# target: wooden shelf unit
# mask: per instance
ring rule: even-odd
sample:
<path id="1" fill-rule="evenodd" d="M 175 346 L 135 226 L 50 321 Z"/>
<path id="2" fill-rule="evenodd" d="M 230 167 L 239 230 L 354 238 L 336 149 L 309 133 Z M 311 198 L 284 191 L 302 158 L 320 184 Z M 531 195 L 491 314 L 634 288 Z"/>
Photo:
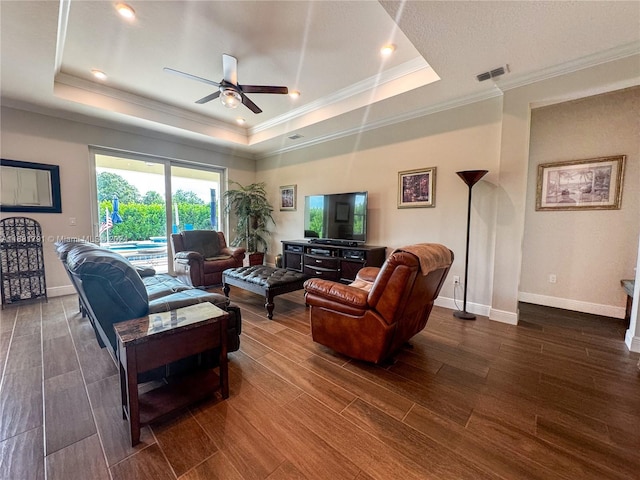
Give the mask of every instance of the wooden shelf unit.
<path id="1" fill-rule="evenodd" d="M 291 241 L 282 241 L 283 247 L 283 267 L 287 269 L 305 273 L 310 276 L 348 283 L 352 282 L 360 269 L 366 266 L 381 267 L 386 258 L 386 247 L 364 245 L 360 244 L 356 246 L 348 245 L 338 245 L 323 243 L 314 243 L 304 240 L 295 240 Z"/>

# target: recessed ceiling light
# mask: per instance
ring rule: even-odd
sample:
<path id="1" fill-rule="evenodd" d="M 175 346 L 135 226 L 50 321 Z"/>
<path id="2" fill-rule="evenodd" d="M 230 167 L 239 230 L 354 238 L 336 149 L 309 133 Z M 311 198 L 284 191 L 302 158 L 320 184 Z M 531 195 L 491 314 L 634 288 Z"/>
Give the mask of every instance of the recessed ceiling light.
<path id="1" fill-rule="evenodd" d="M 102 71 L 97 69 L 92 69 L 91 72 L 94 77 L 98 79 L 103 81 L 107 79 L 107 75 Z"/>
<path id="2" fill-rule="evenodd" d="M 389 56 L 395 51 L 396 47 L 394 44 L 389 44 L 384 46 L 380 49 L 380 53 L 384 56 Z"/>
<path id="3" fill-rule="evenodd" d="M 293 90 L 289 92 L 289 96 L 294 99 L 296 99 L 301 95 L 300 91 L 294 90 Z"/>
<path id="4" fill-rule="evenodd" d="M 115 8 L 116 8 L 117 12 L 123 17 L 127 19 L 131 19 L 135 18 L 135 13 L 134 9 L 130 6 L 124 3 L 118 3 Z"/>
<path id="5" fill-rule="evenodd" d="M 236 117 L 236 122 L 241 125 L 245 124 L 246 120 L 243 118 L 239 118 L 241 117 L 237 118 Z"/>

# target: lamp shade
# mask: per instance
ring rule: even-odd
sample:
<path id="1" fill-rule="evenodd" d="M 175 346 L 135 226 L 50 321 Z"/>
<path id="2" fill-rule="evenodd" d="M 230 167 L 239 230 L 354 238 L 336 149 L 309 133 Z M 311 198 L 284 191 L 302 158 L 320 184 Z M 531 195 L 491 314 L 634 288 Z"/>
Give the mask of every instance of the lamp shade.
<path id="1" fill-rule="evenodd" d="M 463 171 L 456 172 L 459 177 L 470 187 L 471 187 L 481 179 L 485 175 L 488 173 L 488 170 L 469 170 Z"/>

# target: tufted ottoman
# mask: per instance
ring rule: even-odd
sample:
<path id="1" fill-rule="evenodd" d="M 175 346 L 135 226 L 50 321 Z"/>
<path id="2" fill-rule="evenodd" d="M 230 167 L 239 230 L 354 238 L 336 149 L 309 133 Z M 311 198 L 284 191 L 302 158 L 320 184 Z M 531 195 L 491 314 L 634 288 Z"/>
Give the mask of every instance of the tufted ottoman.
<path id="1" fill-rule="evenodd" d="M 274 297 L 281 294 L 303 289 L 303 283 L 310 277 L 302 273 L 280 268 L 275 268 L 261 265 L 259 266 L 239 267 L 225 270 L 222 277 L 224 287 L 223 288 L 224 293 L 228 298 L 229 294 L 230 286 L 235 286 L 254 293 L 265 295 L 265 304 L 269 320 L 273 318 L 274 303 L 273 302 Z"/>

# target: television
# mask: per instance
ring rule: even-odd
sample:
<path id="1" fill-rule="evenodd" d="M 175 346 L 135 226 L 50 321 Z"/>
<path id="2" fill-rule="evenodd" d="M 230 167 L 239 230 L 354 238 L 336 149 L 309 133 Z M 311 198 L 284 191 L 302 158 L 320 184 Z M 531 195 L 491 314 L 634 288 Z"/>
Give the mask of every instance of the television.
<path id="1" fill-rule="evenodd" d="M 366 242 L 367 222 L 367 208 L 368 192 L 356 192 L 305 196 L 304 223 L 304 237 L 310 241 L 317 243 L 354 245 Z"/>

